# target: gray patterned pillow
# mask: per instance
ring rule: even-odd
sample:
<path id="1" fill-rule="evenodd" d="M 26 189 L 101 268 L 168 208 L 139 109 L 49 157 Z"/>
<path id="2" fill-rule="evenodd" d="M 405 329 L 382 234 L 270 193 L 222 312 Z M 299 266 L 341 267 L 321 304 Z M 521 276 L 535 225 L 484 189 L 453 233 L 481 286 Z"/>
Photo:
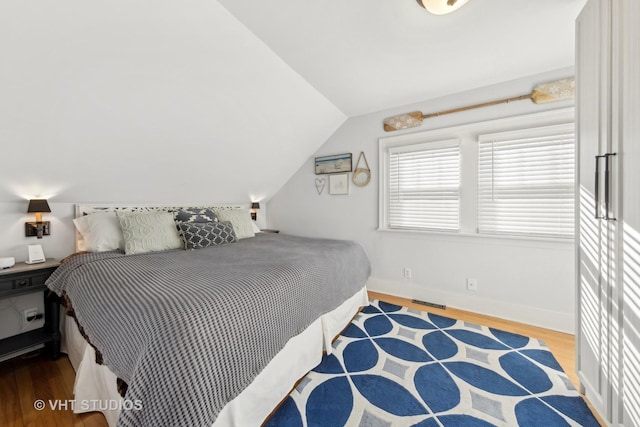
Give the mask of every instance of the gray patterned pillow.
<path id="1" fill-rule="evenodd" d="M 203 223 L 214 222 L 218 221 L 216 214 L 212 209 L 206 208 L 183 208 L 185 209 L 178 210 L 174 212 L 174 218 L 176 223 L 179 224 L 184 222 L 199 223 Z"/>
<path id="2" fill-rule="evenodd" d="M 189 207 L 174 210 L 174 220 L 180 237 L 183 242 L 185 240 L 182 229 L 180 227 L 180 223 L 202 223 L 217 222 L 218 220 L 215 211 L 209 208 Z"/>
<path id="3" fill-rule="evenodd" d="M 179 224 L 185 244 L 185 249 L 198 249 L 210 246 L 216 246 L 236 242 L 237 240 L 232 224 L 229 222 L 210 222 L 206 223 L 192 222 L 185 222 Z"/>

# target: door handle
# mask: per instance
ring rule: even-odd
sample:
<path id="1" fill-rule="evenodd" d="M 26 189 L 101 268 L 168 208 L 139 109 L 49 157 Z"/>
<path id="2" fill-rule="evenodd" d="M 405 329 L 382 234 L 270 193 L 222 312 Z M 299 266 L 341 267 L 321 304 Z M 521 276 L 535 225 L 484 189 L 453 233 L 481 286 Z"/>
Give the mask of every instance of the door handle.
<path id="1" fill-rule="evenodd" d="M 610 165 L 610 160 L 612 156 L 616 156 L 617 153 L 608 153 L 603 156 L 605 159 L 605 215 L 604 220 L 611 220 L 615 221 L 617 219 L 614 217 L 609 217 L 610 207 L 610 174 L 611 170 Z"/>
<path id="2" fill-rule="evenodd" d="M 606 155 L 595 155 L 595 191 L 594 200 L 595 198 L 594 207 L 595 211 L 594 216 L 595 219 L 605 219 L 605 216 L 600 215 L 600 178 L 599 180 L 600 174 L 600 158 L 606 158 Z"/>

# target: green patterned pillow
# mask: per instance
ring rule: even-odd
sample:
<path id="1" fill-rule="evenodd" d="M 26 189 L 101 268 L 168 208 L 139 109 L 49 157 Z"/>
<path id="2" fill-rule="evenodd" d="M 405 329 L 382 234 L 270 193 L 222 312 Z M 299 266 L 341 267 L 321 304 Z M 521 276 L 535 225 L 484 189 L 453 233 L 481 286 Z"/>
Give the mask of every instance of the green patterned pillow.
<path id="1" fill-rule="evenodd" d="M 219 221 L 229 221 L 233 226 L 237 239 L 241 239 L 256 236 L 253 230 L 251 217 L 248 209 L 221 209 L 215 211 Z"/>
<path id="2" fill-rule="evenodd" d="M 182 248 L 183 244 L 175 224 L 173 214 L 168 212 L 146 212 L 142 213 L 118 213 L 118 218 L 123 235 L 125 244 L 125 254 L 130 255 L 139 254 L 151 252 Z"/>

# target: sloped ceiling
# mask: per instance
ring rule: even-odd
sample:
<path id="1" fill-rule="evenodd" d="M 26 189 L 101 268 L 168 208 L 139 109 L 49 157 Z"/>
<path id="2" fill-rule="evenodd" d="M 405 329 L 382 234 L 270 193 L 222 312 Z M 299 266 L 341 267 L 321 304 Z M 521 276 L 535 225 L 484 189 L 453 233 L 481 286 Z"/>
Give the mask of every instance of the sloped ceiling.
<path id="1" fill-rule="evenodd" d="M 54 202 L 114 202 L 179 203 L 240 202 L 271 197 L 349 116 L 390 108 L 573 64 L 573 21 L 586 0 L 472 0 L 456 13 L 436 18 L 410 0 L 269 0 L 191 0 L 112 0 L 100 2 L 81 0 L 3 0 L 0 7 L 0 203 L 38 196 L 53 198 Z"/>
<path id="2" fill-rule="evenodd" d="M 132 0 L 87 1 L 83 0 L 8 0 L 0 2 L 0 203 L 38 196 L 53 198 L 53 202 L 128 202 L 167 203 L 247 202 L 272 195 L 345 120 L 345 115 L 307 82 L 216 1 Z"/>
<path id="3" fill-rule="evenodd" d="M 450 15 L 434 16 L 419 6 L 415 0 L 274 0 L 266 1 L 244 0 L 219 0 L 222 4 L 268 44 L 273 50 L 348 116 L 355 116 L 477 88 L 574 65 L 574 21 L 587 0 L 471 0 L 463 7 Z"/>

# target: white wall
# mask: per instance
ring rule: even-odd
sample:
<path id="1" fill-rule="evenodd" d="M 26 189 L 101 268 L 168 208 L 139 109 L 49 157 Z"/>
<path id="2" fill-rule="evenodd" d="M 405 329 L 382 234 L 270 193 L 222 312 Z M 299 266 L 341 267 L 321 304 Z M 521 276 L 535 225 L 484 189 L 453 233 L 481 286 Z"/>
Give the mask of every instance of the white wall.
<path id="1" fill-rule="evenodd" d="M 372 183 L 362 188 L 351 185 L 349 196 L 330 196 L 326 190 L 320 195 L 316 194 L 313 155 L 269 203 L 269 226 L 293 234 L 354 239 L 364 244 L 372 263 L 372 273 L 369 283 L 369 289 L 438 303 L 569 332 L 574 331 L 574 255 L 572 243 L 433 234 L 378 232 L 378 138 L 436 129 L 571 106 L 572 101 L 538 105 L 526 100 L 513 103 L 428 119 L 420 127 L 390 134 L 382 131 L 382 121 L 386 117 L 411 111 L 434 112 L 529 93 L 535 85 L 571 76 L 573 69 L 562 69 L 456 95 L 349 119 L 315 154 L 324 155 L 352 152 L 355 161 L 361 150 L 365 152 L 372 170 Z M 479 290 L 473 293 L 466 290 L 465 278 L 478 278 Z M 402 278 L 404 266 L 412 268 L 413 277 L 409 280 Z"/>
<path id="2" fill-rule="evenodd" d="M 25 222 L 35 222 L 34 214 L 27 214 L 28 200 L 15 202 L 4 202 L 0 203 L 0 251 L 0 256 L 12 256 L 18 261 L 25 261 L 27 257 L 27 244 L 38 244 L 42 246 L 45 256 L 49 258 L 61 259 L 74 252 L 74 229 L 72 221 L 75 205 L 67 203 L 49 203 L 52 213 L 43 215 L 43 221 L 50 221 L 51 236 L 43 236 L 42 240 L 35 237 L 25 237 Z"/>
<path id="3" fill-rule="evenodd" d="M 58 203 L 107 202 L 200 204 L 260 201 L 273 195 L 297 169 L 347 118 L 343 114 L 216 1 L 194 0 L 189 2 L 117 0 L 102 2 L 75 0 L 45 1 L 5 0 L 0 6 L 0 169 L 0 202 L 14 202 L 40 196 Z"/>

